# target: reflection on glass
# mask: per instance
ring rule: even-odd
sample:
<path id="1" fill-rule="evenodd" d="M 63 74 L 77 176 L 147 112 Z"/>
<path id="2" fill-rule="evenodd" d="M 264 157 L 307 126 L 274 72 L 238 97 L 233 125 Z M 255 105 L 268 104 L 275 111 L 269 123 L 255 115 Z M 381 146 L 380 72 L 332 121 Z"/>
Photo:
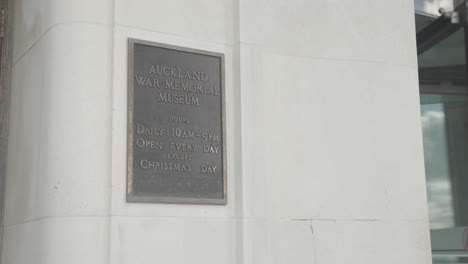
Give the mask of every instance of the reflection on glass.
<path id="1" fill-rule="evenodd" d="M 461 65 L 465 64 L 465 56 L 463 56 L 465 52 L 464 47 L 464 34 L 463 29 L 460 29 L 437 44 L 430 49 L 419 56 L 418 57 L 418 64 L 419 68 L 438 67 L 444 66 Z"/>
<path id="2" fill-rule="evenodd" d="M 420 14 L 416 13 L 415 16 L 416 32 L 418 32 L 420 31 L 430 24 L 435 20 L 436 20 L 437 16 L 428 15 L 426 14 Z"/>
<path id="3" fill-rule="evenodd" d="M 468 264 L 468 258 L 466 257 L 448 256 L 434 256 L 433 259 L 433 263 L 436 264 Z"/>
<path id="4" fill-rule="evenodd" d="M 421 116 L 422 124 L 426 180 L 430 227 L 432 231 L 436 229 L 449 230 L 456 227 L 464 227 L 468 225 L 468 207 L 466 203 L 468 199 L 468 117 L 468 101 L 466 95 L 441 95 L 421 94 Z M 433 264 L 468 263 L 467 258 L 454 255 L 433 255 Z M 444 239 L 443 236 L 436 236 L 431 239 Z"/>
<path id="5" fill-rule="evenodd" d="M 452 197 L 452 193 L 448 160 L 447 146 L 445 128 L 445 116 L 443 104 L 439 103 L 421 105 L 421 115 L 423 131 L 424 153 L 425 160 L 426 182 L 428 196 L 428 200 L 430 224 L 431 229 L 449 228 L 455 226 L 454 213 Z"/>
<path id="6" fill-rule="evenodd" d="M 433 95 L 421 94 L 421 112 L 423 135 L 425 166 L 429 211 L 429 217 L 431 229 L 452 228 L 458 226 L 464 226 L 468 225 L 468 207 L 464 204 L 468 199 L 468 163 L 468 147 L 467 96 L 459 95 Z"/>
<path id="7" fill-rule="evenodd" d="M 415 11 L 417 12 L 430 14 L 435 15 L 440 15 L 439 10 L 441 8 L 445 8 L 443 9 L 449 10 L 453 9 L 454 4 L 454 0 L 414 0 L 415 7 Z"/>
<path id="8" fill-rule="evenodd" d="M 446 38 L 422 54 L 418 56 L 419 78 L 421 91 L 425 91 L 428 90 L 433 93 L 457 93 L 466 92 L 465 61 L 464 34 L 463 29 L 461 29 Z"/>

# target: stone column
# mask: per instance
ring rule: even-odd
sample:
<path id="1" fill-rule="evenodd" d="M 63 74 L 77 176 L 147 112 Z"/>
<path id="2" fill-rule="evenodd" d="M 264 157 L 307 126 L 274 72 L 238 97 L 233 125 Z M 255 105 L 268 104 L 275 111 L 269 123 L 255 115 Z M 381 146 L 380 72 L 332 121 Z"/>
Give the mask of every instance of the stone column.
<path id="1" fill-rule="evenodd" d="M 14 2 L 14 9 L 11 108 L 6 187 L 6 202 L 4 246 L 2 264 L 53 264 L 74 263 L 101 264 L 109 262 L 109 216 L 111 176 L 111 131 L 112 95 L 113 1 L 75 0 L 20 0 Z"/>

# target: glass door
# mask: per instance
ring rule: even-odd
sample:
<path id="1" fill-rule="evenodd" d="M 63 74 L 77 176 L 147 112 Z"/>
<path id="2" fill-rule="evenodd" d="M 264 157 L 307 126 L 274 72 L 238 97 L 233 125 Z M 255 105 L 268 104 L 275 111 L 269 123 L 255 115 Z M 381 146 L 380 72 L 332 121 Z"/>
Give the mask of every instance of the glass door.
<path id="1" fill-rule="evenodd" d="M 466 58 L 467 28 L 466 24 L 467 4 L 463 0 L 456 8 L 450 7 L 437 14 L 432 7 L 431 13 L 417 12 L 416 17 L 420 95 L 426 179 L 433 260 L 434 264 L 451 263 L 468 263 L 468 99 Z M 423 2 L 433 5 L 436 1 L 415 0 L 416 7 Z"/>

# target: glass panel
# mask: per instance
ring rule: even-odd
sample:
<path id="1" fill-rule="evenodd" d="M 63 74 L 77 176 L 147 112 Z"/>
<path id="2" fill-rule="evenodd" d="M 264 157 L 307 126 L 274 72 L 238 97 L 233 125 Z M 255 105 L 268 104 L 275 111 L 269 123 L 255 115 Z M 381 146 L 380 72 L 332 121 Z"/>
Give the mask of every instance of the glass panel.
<path id="1" fill-rule="evenodd" d="M 416 32 L 418 32 L 430 24 L 442 15 L 439 10 L 443 9 L 447 13 L 454 10 L 454 8 L 458 7 L 464 0 L 414 0 L 415 6 L 415 16 Z"/>
<path id="2" fill-rule="evenodd" d="M 462 29 L 453 33 L 423 53 L 418 56 L 421 111 L 428 206 L 431 232 L 431 241 L 434 264 L 455 264 L 468 263 L 468 254 L 465 250 L 468 242 L 468 197 L 468 101 L 465 52 L 465 33 Z M 428 0 L 415 0 L 416 15 L 415 15 L 417 32 L 428 26 L 440 16 L 438 9 L 443 6 L 447 11 L 453 10 L 453 6 L 457 6 L 462 1 Z M 438 27 L 439 23 L 429 29 L 437 36 L 443 36 L 446 27 Z"/>
<path id="3" fill-rule="evenodd" d="M 443 104 L 439 103 L 422 105 L 421 110 L 423 133 L 424 150 L 426 177 L 426 185 L 428 196 L 429 216 L 431 229 L 438 228 L 449 228 L 455 226 L 452 192 L 449 174 L 448 150 L 447 146 L 445 128 L 445 114 Z"/>
<path id="4" fill-rule="evenodd" d="M 415 20 L 416 28 L 416 32 L 418 32 L 420 31 L 434 21 L 437 17 L 437 16 L 430 15 L 424 14 L 415 14 Z"/>
<path id="5" fill-rule="evenodd" d="M 421 95 L 421 113 L 423 133 L 424 152 L 430 223 L 431 229 L 453 228 L 452 227 L 468 225 L 468 221 L 463 214 L 467 211 L 465 206 L 461 201 L 465 196 L 458 189 L 464 189 L 468 186 L 453 186 L 458 183 L 466 181 L 468 169 L 464 162 L 460 164 L 466 157 L 467 150 L 468 152 L 466 122 L 467 118 L 466 114 L 467 110 L 467 96 L 448 95 Z"/>
<path id="6" fill-rule="evenodd" d="M 441 66 L 464 65 L 465 63 L 464 34 L 463 29 L 461 29 L 454 33 L 443 40 L 424 53 L 418 56 L 418 64 L 419 68 L 424 68 Z"/>
<path id="7" fill-rule="evenodd" d="M 461 29 L 443 40 L 422 54 L 418 56 L 420 90 L 424 93 L 453 93 L 458 94 L 462 93 L 466 94 L 467 89 L 466 88 L 465 60 L 464 31 Z"/>
<path id="8" fill-rule="evenodd" d="M 421 114 L 422 124 L 427 194 L 432 244 L 434 253 L 442 248 L 437 248 L 442 244 L 443 250 L 462 251 L 462 256 L 449 254 L 445 256 L 433 255 L 433 264 L 458 263 L 468 263 L 465 256 L 468 252 L 463 253 L 462 228 L 455 228 L 468 226 L 468 207 L 466 201 L 468 201 L 468 103 L 468 97 L 461 95 L 440 95 L 421 94 Z"/>
<path id="9" fill-rule="evenodd" d="M 433 264 L 468 264 L 468 258 L 466 257 L 448 256 L 434 256 L 433 259 Z"/>

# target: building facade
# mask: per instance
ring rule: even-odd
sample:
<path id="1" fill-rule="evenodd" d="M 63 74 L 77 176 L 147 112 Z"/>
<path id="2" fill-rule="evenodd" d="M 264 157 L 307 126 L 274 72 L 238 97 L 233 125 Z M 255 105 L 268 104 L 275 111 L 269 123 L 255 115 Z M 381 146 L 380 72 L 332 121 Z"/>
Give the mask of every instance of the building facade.
<path id="1" fill-rule="evenodd" d="M 194 264 L 199 263 L 251 264 L 296 263 L 334 264 L 400 263 L 423 264 L 432 263 L 418 79 L 418 59 L 415 29 L 414 1 L 374 1 L 200 0 L 194 1 L 126 0 L 14 0 L 11 9 L 11 77 L 7 149 L 5 173 L 2 264 L 132 264 Z M 155 42 L 224 54 L 225 80 L 227 205 L 201 205 L 126 202 L 128 43 L 129 38 Z"/>

